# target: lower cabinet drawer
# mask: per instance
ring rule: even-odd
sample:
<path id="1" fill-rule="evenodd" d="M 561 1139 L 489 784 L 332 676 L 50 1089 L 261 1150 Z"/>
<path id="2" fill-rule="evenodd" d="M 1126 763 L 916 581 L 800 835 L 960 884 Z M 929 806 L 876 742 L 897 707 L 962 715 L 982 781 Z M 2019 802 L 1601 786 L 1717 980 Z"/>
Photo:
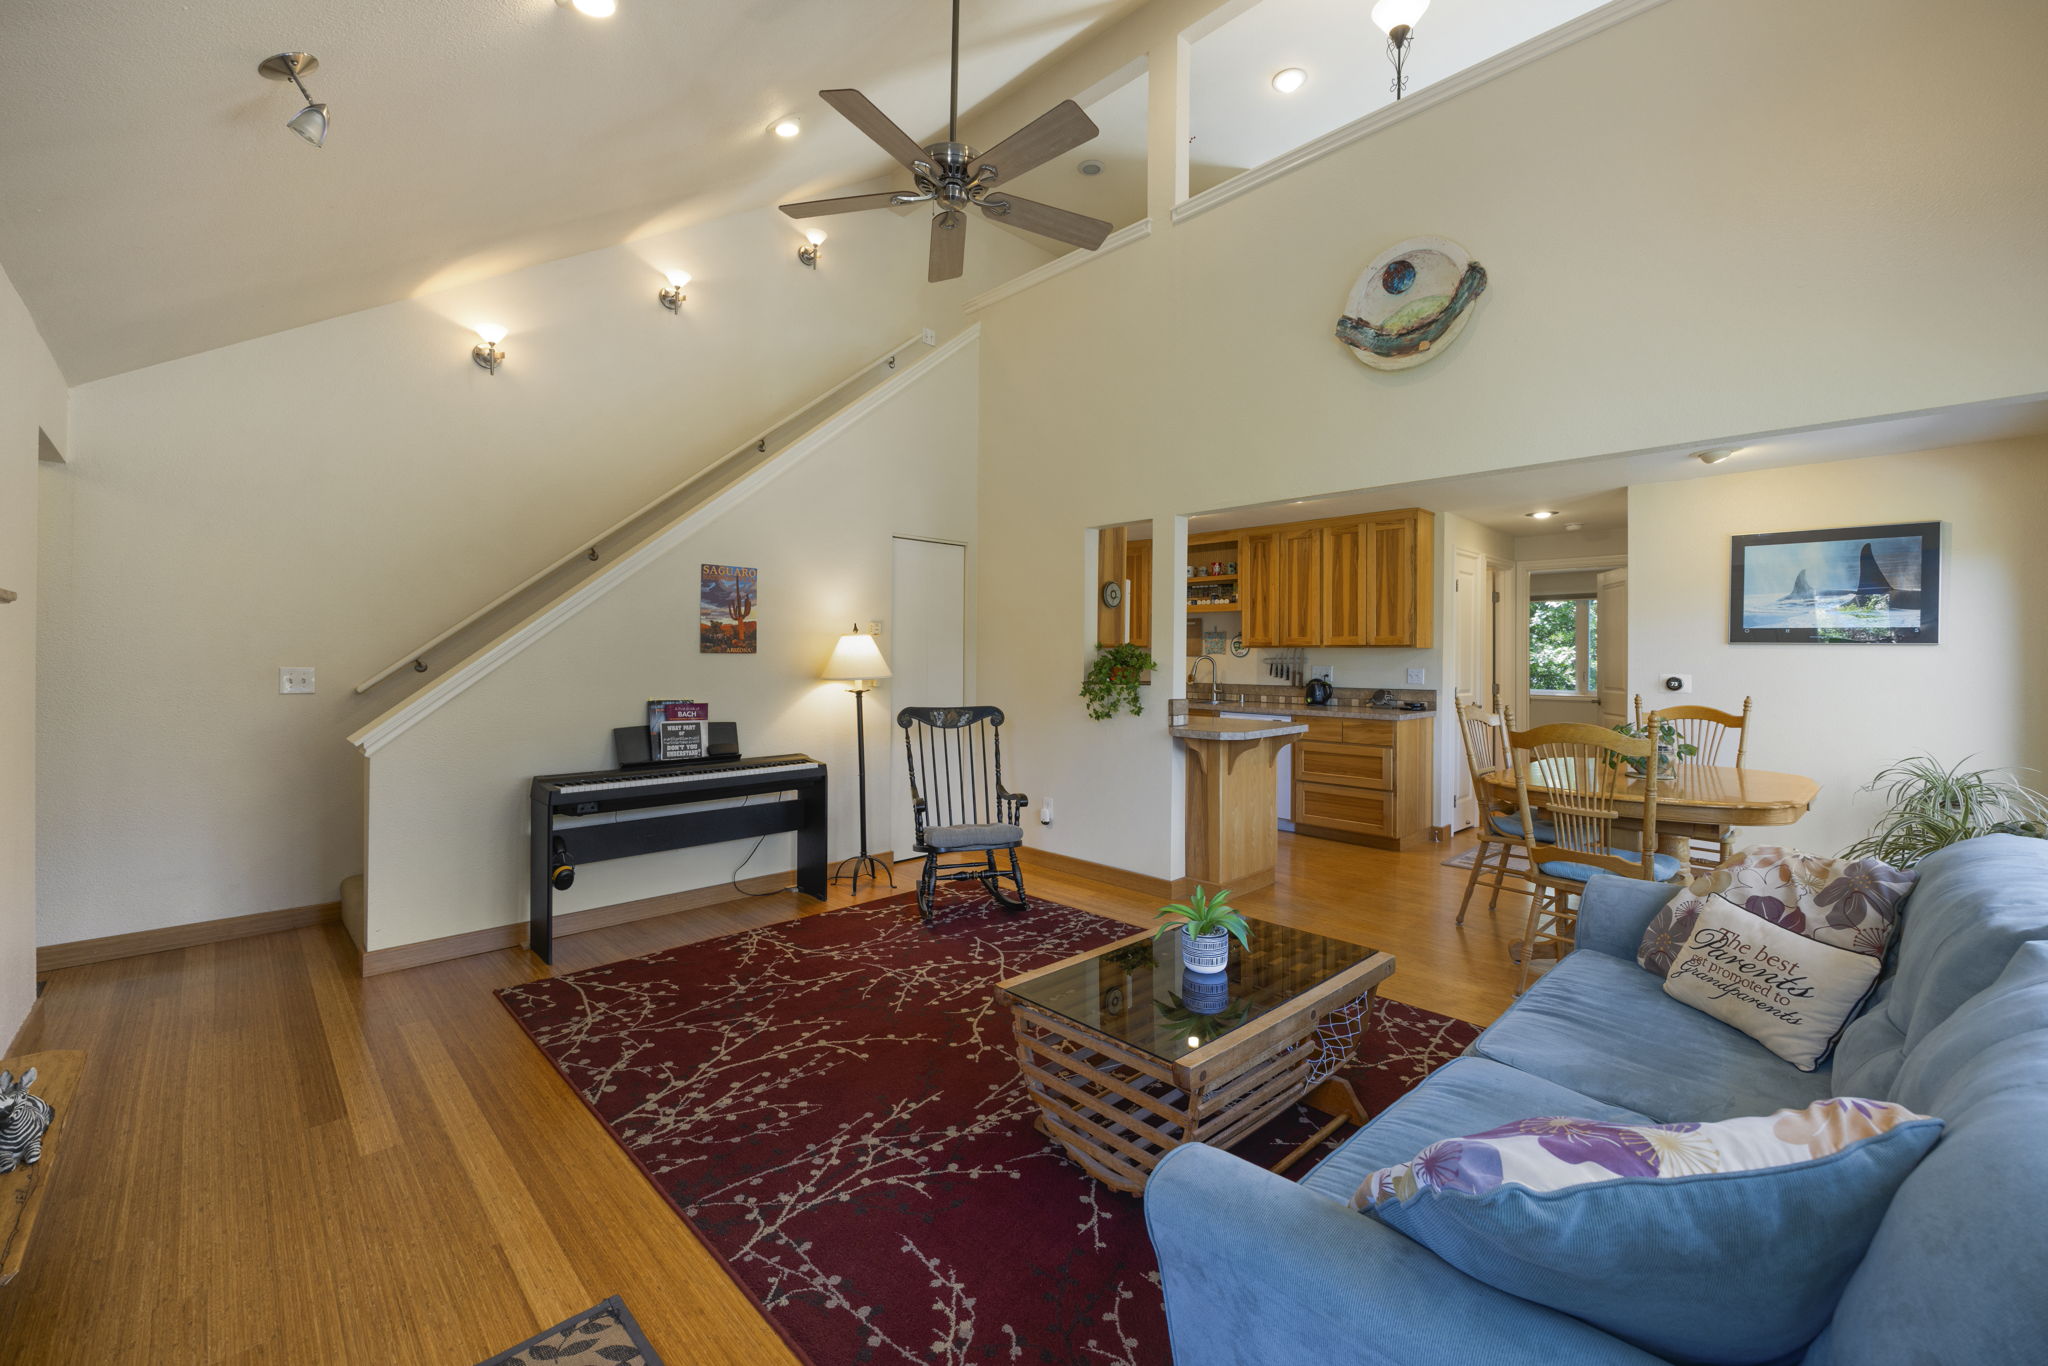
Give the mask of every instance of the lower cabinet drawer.
<path id="1" fill-rule="evenodd" d="M 1299 780 L 1294 787 L 1293 819 L 1297 825 L 1309 825 L 1376 835 L 1390 833 L 1392 797 L 1390 793 L 1365 788 Z"/>
<path id="2" fill-rule="evenodd" d="M 1305 741 L 1297 745 L 1294 774 L 1304 780 L 1388 790 L 1392 788 L 1394 773 L 1393 751 L 1387 747 L 1344 744 L 1336 745 Z"/>

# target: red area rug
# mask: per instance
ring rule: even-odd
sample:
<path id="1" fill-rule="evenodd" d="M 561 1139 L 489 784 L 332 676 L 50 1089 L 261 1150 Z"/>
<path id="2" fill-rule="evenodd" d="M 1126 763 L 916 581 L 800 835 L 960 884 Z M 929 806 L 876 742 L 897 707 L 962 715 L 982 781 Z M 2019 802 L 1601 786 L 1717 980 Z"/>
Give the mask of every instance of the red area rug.
<path id="1" fill-rule="evenodd" d="M 1134 927 L 1046 901 L 1006 915 L 976 893 L 957 889 L 936 930 L 922 928 L 909 893 L 502 991 L 503 1002 L 618 1140 L 799 1350 L 815 1363 L 1076 1363 L 1166 1366 L 1169 1356 L 1155 1263 L 1138 1200 L 1108 1191 L 1075 1167 L 1031 1126 L 1035 1112 L 1018 1081 L 1007 1014 L 992 998 L 997 981 L 1130 934 Z M 1472 1025 L 1381 1000 L 1364 1062 L 1343 1073 L 1376 1113 L 1477 1037 Z M 1314 1129 L 1308 1112 L 1297 1108 L 1236 1149 L 1251 1161 L 1274 1162 Z"/>

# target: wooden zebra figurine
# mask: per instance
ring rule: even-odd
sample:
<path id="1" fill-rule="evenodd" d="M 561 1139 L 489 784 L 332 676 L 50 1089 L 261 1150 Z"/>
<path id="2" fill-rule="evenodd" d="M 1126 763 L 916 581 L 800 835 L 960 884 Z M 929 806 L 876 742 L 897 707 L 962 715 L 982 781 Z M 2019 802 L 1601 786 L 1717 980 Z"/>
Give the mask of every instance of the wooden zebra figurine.
<path id="1" fill-rule="evenodd" d="M 41 1097 L 29 1094 L 28 1089 L 37 1078 L 37 1070 L 32 1067 L 27 1069 L 17 1083 L 9 1071 L 0 1070 L 0 1174 L 11 1172 L 21 1166 L 32 1165 L 40 1159 L 42 1138 L 54 1119 L 53 1107 Z"/>

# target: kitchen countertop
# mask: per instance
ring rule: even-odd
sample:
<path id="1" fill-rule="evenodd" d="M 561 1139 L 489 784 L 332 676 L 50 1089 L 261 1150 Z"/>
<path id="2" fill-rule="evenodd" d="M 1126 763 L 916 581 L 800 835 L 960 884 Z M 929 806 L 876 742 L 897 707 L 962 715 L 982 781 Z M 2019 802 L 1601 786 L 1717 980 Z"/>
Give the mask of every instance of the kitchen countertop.
<path id="1" fill-rule="evenodd" d="M 1309 729 L 1302 723 L 1289 723 L 1286 717 L 1278 716 L 1270 721 L 1229 718 L 1191 717 L 1179 724 L 1169 725 L 1169 735 L 1175 738 L 1195 740 L 1244 741 L 1303 734 Z"/>
<path id="2" fill-rule="evenodd" d="M 1247 713 L 1265 716 L 1301 718 L 1324 717 L 1402 721 L 1429 718 L 1436 714 L 1434 710 L 1411 711 L 1393 708 L 1380 708 L 1334 704 L 1317 706 L 1304 703 L 1278 703 L 1251 701 L 1243 703 L 1190 700 L 1187 704 L 1191 713 L 1204 709 L 1235 713 Z"/>

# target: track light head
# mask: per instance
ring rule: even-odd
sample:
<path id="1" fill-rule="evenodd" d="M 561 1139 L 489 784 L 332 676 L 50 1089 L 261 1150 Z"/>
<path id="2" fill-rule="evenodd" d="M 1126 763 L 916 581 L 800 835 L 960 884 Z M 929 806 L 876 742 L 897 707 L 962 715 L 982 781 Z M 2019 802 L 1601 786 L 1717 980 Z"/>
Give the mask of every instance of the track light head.
<path id="1" fill-rule="evenodd" d="M 287 122 L 287 127 L 316 147 L 323 147 L 328 130 L 328 106 L 324 103 L 312 103 L 303 108 L 297 115 Z"/>
<path id="2" fill-rule="evenodd" d="M 286 52 L 275 54 L 259 63 L 258 72 L 267 79 L 291 82 L 306 103 L 285 125 L 300 137 L 316 147 L 323 147 L 329 125 L 329 109 L 326 103 L 315 102 L 303 84 L 302 77 L 319 68 L 318 59 L 311 54 L 302 52 Z"/>

